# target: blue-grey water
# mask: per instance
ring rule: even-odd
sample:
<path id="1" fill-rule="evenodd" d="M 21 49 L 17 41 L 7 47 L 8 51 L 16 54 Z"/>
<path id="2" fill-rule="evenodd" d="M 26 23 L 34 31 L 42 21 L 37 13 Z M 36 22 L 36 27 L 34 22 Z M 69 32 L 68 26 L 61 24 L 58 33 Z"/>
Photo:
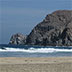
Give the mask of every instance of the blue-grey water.
<path id="1" fill-rule="evenodd" d="M 0 44 L 0 57 L 59 57 L 66 56 L 67 58 L 67 56 L 71 57 L 72 55 L 72 47 L 59 47 L 51 46 L 47 47 L 39 46 L 31 46 L 17 45 L 12 45 Z"/>

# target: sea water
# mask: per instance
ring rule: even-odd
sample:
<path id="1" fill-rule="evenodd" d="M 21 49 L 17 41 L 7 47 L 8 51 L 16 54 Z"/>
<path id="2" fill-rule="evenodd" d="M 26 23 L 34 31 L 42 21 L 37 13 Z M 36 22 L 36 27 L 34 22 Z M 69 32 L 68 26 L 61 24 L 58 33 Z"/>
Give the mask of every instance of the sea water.
<path id="1" fill-rule="evenodd" d="M 0 57 L 59 57 L 66 56 L 67 58 L 67 56 L 71 57 L 72 55 L 72 47 L 70 46 L 71 47 L 59 46 L 31 46 L 17 45 L 10 45 L 4 44 L 0 44 Z"/>

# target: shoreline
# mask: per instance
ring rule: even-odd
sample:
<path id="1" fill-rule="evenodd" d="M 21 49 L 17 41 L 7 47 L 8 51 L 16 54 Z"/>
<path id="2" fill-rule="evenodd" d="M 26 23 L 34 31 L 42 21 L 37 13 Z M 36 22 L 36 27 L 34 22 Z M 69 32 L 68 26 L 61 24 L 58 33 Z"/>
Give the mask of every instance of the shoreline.
<path id="1" fill-rule="evenodd" d="M 71 72 L 72 70 L 72 57 L 32 57 L 34 58 L 30 57 L 0 57 L 0 72 Z"/>
<path id="2" fill-rule="evenodd" d="M 67 46 L 65 45 L 66 46 L 62 45 L 54 45 L 56 46 L 52 45 L 54 46 L 50 45 L 46 46 L 40 45 L 26 45 L 20 44 L 22 45 L 12 44 L 0 44 L 0 46 L 12 47 L 13 46 L 26 46 L 33 47 L 31 46 L 36 47 L 72 47 L 72 45 Z"/>

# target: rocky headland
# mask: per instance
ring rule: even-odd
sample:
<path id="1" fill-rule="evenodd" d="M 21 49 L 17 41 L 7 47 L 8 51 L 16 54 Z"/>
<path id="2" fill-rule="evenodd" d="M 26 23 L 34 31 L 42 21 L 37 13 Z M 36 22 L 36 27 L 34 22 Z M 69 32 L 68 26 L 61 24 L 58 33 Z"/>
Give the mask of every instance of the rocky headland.
<path id="1" fill-rule="evenodd" d="M 26 42 L 26 38 L 27 36 L 22 35 L 24 34 L 19 33 L 12 35 L 12 36 L 10 40 L 9 44 L 25 44 Z"/>
<path id="2" fill-rule="evenodd" d="M 25 36 L 21 34 L 18 34 L 18 33 L 12 36 L 10 40 L 9 44 L 18 44 L 31 45 L 46 46 L 72 46 L 72 10 L 59 10 L 57 11 L 56 11 L 52 13 L 47 15 L 43 21 L 36 25 L 28 36 Z"/>

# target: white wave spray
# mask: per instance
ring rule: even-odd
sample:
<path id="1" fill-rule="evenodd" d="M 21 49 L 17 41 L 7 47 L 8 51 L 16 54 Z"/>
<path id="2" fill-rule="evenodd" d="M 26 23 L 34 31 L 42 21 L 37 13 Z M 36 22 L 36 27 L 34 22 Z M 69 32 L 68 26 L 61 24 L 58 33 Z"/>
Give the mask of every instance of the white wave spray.
<path id="1" fill-rule="evenodd" d="M 4 49 L 0 49 L 0 52 L 21 52 L 34 53 L 47 53 L 60 52 L 72 52 L 72 49 L 62 49 L 50 48 L 33 48 L 33 47 L 28 49 L 24 49 L 16 48 L 7 48 L 7 47 Z"/>

